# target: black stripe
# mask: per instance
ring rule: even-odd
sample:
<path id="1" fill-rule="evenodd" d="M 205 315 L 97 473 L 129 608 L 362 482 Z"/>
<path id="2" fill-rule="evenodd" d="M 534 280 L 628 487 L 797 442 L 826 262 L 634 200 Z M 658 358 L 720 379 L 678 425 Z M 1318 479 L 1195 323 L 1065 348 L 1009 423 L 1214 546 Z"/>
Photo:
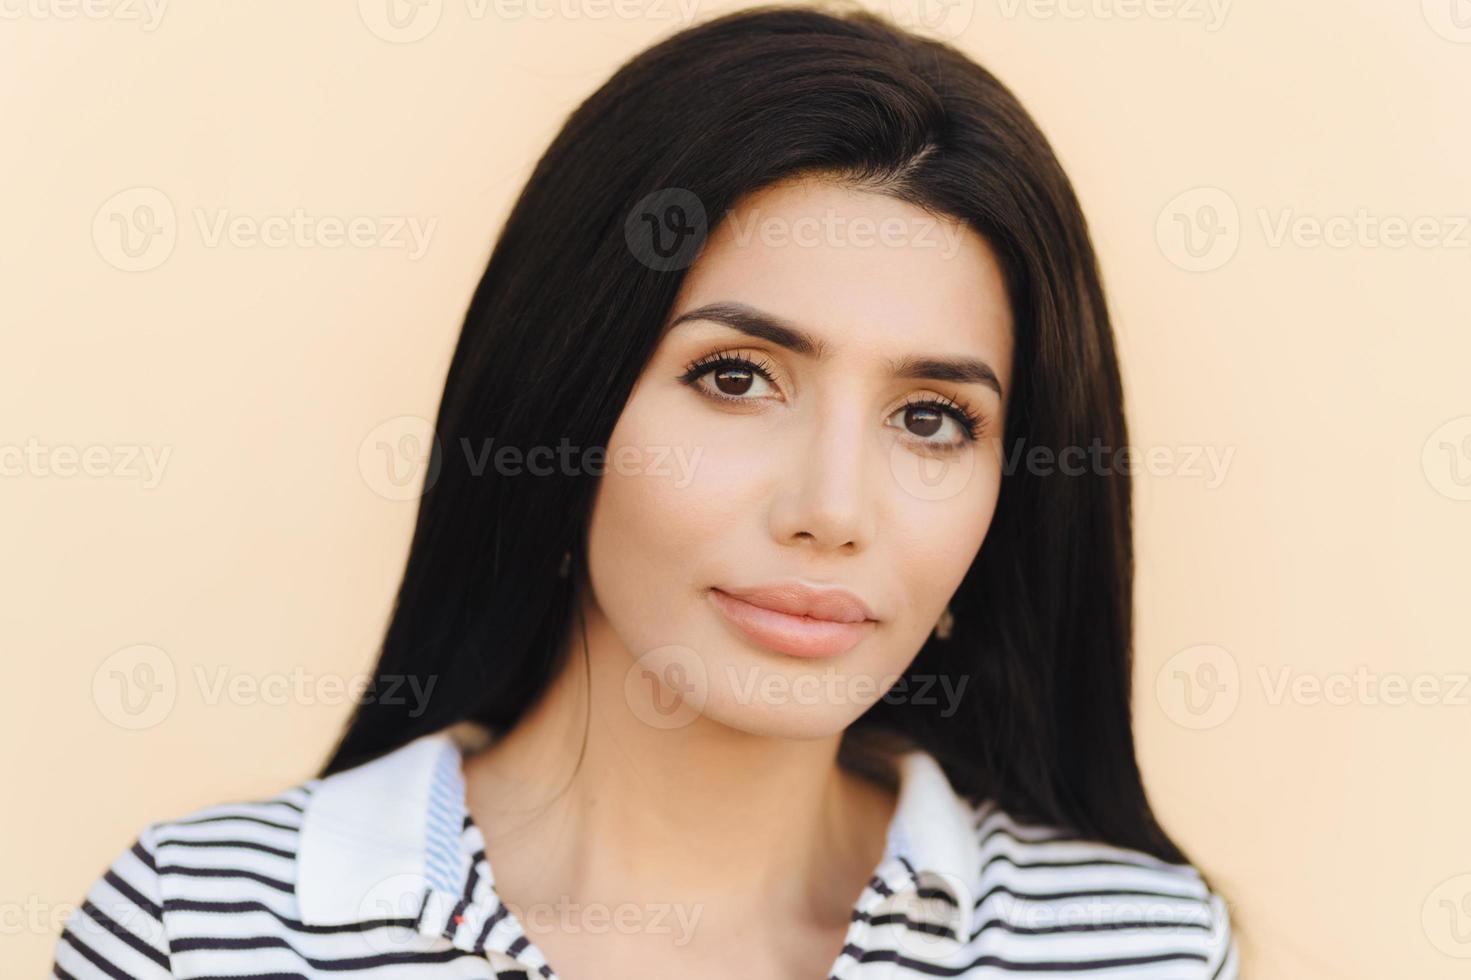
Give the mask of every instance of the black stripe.
<path id="1" fill-rule="evenodd" d="M 1039 830 L 1038 836 L 1034 837 L 1019 836 L 1006 826 L 1002 825 L 996 827 L 989 831 L 981 838 L 980 843 L 983 848 L 988 843 L 997 836 L 1003 835 L 1015 842 L 1029 844 L 1072 843 L 1102 844 L 1097 839 L 1075 834 L 1056 832 L 1046 833 Z"/>
<path id="2" fill-rule="evenodd" d="M 853 918 L 869 922 L 870 926 L 900 925 L 910 931 L 940 936 L 951 939 L 957 939 L 955 930 L 942 924 L 917 921 L 902 913 L 887 913 L 875 916 L 868 913 L 858 913 Z"/>
<path id="3" fill-rule="evenodd" d="M 124 896 L 136 906 L 150 915 L 162 924 L 162 911 L 160 907 L 144 896 L 123 879 L 116 871 L 109 870 L 103 874 L 103 880 Z"/>
<path id="4" fill-rule="evenodd" d="M 191 840 L 174 839 L 160 840 L 157 846 L 174 845 L 193 847 L 215 847 L 257 850 L 290 860 L 296 857 L 295 852 L 273 847 L 259 842 L 237 839 Z"/>
<path id="5" fill-rule="evenodd" d="M 479 954 L 461 949 L 392 952 L 336 959 L 309 958 L 285 939 L 273 936 L 257 937 L 199 937 L 173 942 L 175 951 L 210 951 L 280 949 L 288 950 L 314 969 L 329 971 L 365 970 L 382 966 L 411 963 L 441 963 L 467 957 L 479 958 Z"/>
<path id="6" fill-rule="evenodd" d="M 994 967 L 1017 972 L 1056 972 L 1098 970 L 1183 960 L 1204 962 L 1205 957 L 1198 953 L 1176 952 L 1140 956 L 1090 960 L 1029 962 L 1008 960 L 994 955 L 979 956 L 967 964 L 954 967 L 941 966 L 911 959 L 896 951 L 884 950 L 865 951 L 851 944 L 846 944 L 842 952 L 861 962 L 886 961 L 919 972 L 936 976 L 960 976 L 972 969 Z"/>
<path id="7" fill-rule="evenodd" d="M 160 874 L 174 874 L 191 877 L 245 878 L 259 882 L 277 890 L 294 895 L 294 885 L 250 870 L 233 868 L 208 868 L 174 865 L 166 865 L 159 869 Z"/>
<path id="8" fill-rule="evenodd" d="M 198 825 L 217 822 L 230 821 L 245 821 L 286 831 L 299 832 L 300 826 L 286 824 L 251 815 L 239 814 L 226 814 L 220 815 L 173 820 L 168 822 L 169 827 Z"/>
<path id="9" fill-rule="evenodd" d="M 140 840 L 135 840 L 130 847 L 130 851 L 137 857 L 139 861 L 156 874 L 157 872 L 157 866 L 153 854 L 143 847 Z"/>
<path id="10" fill-rule="evenodd" d="M 116 980 L 134 980 L 85 944 L 79 937 L 68 928 L 64 928 L 60 937 L 75 949 L 96 968 Z"/>
<path id="11" fill-rule="evenodd" d="M 973 904 L 976 909 L 993 896 L 999 894 L 1005 894 L 1018 899 L 1034 901 L 1050 901 L 1080 898 L 1119 896 L 1128 897 L 1148 897 L 1175 900 L 1190 903 L 1199 903 L 1200 899 L 1194 896 L 1142 889 L 1115 889 L 1105 888 L 1074 891 L 1043 893 L 1032 893 L 1017 891 L 1005 885 L 997 885 L 990 889 Z"/>
<path id="12" fill-rule="evenodd" d="M 1104 867 L 1125 867 L 1177 876 L 1179 872 L 1172 869 L 1132 861 L 1107 858 L 1084 858 L 1060 860 L 1043 860 L 1033 861 L 1017 860 L 1006 854 L 995 854 L 983 864 L 983 872 L 996 863 L 1005 863 L 1020 869 L 1037 868 L 1067 868 L 1099 866 Z"/>
<path id="13" fill-rule="evenodd" d="M 166 969 L 170 964 L 167 956 L 141 938 L 124 927 L 98 908 L 89 900 L 84 900 L 80 909 L 95 922 L 104 928 L 122 942 Z"/>
<path id="14" fill-rule="evenodd" d="M 416 920 L 406 917 L 362 920 L 341 924 L 324 925 L 308 924 L 284 915 L 262 902 L 255 900 L 233 901 L 213 901 L 169 898 L 165 900 L 165 907 L 171 911 L 187 911 L 217 914 L 239 914 L 257 911 L 265 913 L 292 931 L 304 934 L 329 934 L 365 932 L 380 928 L 394 927 L 413 928 Z"/>
<path id="15" fill-rule="evenodd" d="M 478 951 L 483 951 L 490 933 L 498 922 L 507 916 L 508 910 L 504 904 L 499 904 L 493 915 L 487 917 L 474 944 L 474 948 Z"/>
<path id="16" fill-rule="evenodd" d="M 970 936 L 972 943 L 986 931 L 995 928 L 1017 935 L 1047 935 L 1063 933 L 1093 932 L 1132 929 L 1156 929 L 1193 928 L 1208 932 L 1210 927 L 1205 923 L 1182 921 L 1149 921 L 1133 920 L 1091 923 L 1076 923 L 1063 925 L 1030 927 L 1017 925 L 1002 919 L 989 919 Z"/>

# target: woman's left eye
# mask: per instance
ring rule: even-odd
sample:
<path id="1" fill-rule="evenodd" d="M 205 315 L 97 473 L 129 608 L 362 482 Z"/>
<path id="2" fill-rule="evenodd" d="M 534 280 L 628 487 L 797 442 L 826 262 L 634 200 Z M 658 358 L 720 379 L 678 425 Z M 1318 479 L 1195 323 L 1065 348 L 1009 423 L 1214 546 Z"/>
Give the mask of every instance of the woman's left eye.
<path id="1" fill-rule="evenodd" d="M 761 365 L 744 358 L 725 355 L 719 355 L 693 363 L 679 379 L 683 382 L 698 388 L 711 396 L 731 401 L 750 401 L 769 393 L 760 391 L 761 384 L 775 392 L 774 381 L 770 371 Z"/>

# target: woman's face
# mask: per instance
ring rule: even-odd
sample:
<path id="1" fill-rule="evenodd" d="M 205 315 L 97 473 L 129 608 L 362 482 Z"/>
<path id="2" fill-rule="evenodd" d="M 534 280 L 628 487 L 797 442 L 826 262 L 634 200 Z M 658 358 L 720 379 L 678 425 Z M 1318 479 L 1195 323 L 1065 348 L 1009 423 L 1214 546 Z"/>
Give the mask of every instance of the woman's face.
<path id="1" fill-rule="evenodd" d="M 746 198 L 717 229 L 687 275 L 661 340 L 611 434 L 586 544 L 593 613 L 628 651 L 629 693 L 650 676 L 709 720 L 752 733 L 811 738 L 838 733 L 886 693 L 918 653 L 979 550 L 994 512 L 1001 481 L 1000 439 L 1012 376 L 1012 321 L 1000 267 L 986 241 L 967 228 L 884 195 L 845 189 L 825 180 L 776 184 Z M 803 585 L 820 593 L 843 590 L 858 603 L 803 593 Z M 942 711 L 945 689 L 937 682 L 926 695 Z"/>

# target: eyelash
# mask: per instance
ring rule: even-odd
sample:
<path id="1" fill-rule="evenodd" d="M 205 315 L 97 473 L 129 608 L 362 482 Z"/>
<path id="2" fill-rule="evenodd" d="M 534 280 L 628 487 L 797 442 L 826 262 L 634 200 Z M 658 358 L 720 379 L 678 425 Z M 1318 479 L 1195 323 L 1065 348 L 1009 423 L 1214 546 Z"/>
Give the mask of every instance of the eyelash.
<path id="1" fill-rule="evenodd" d="M 677 380 L 708 396 L 727 402 L 746 402 L 754 399 L 731 396 L 710 390 L 699 384 L 699 379 L 719 368 L 732 367 L 753 371 L 774 386 L 774 368 L 763 359 L 739 355 L 728 348 L 710 353 L 690 363 Z M 984 429 L 984 419 L 965 405 L 943 396 L 927 396 L 908 400 L 896 410 L 920 407 L 935 409 L 949 417 L 959 425 L 967 441 L 977 441 Z M 939 443 L 929 443 L 921 438 L 930 447 L 943 450 L 947 445 Z"/>

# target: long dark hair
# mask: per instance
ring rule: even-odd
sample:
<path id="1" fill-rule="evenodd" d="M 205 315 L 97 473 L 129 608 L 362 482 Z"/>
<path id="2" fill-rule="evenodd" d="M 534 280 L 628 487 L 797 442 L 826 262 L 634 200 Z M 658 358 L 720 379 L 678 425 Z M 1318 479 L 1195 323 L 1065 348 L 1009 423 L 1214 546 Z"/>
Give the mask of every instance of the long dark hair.
<path id="1" fill-rule="evenodd" d="M 435 422 L 436 442 L 404 575 L 368 695 L 359 704 L 320 775 L 352 767 L 455 722 L 471 720 L 504 732 L 550 681 L 572 624 L 577 576 L 557 574 L 565 550 L 579 560 L 597 478 L 573 470 L 534 476 L 475 470 L 462 455 L 468 446 L 603 447 L 637 378 L 653 353 L 688 264 L 642 253 L 633 240 L 643 208 L 696 201 L 711 229 L 741 196 L 795 174 L 825 174 L 961 220 L 989 243 L 1003 266 L 1015 327 L 1013 386 L 1002 443 L 1009 459 L 1015 449 L 1127 445 L 1120 376 L 1100 276 L 1079 203 L 1047 141 L 1009 89 L 949 45 L 908 33 L 869 13 L 782 6 L 748 9 L 687 28 L 635 57 L 576 109 L 540 160 L 513 209 L 469 305 Z M 1152 814 L 1138 771 L 1130 717 L 1133 559 L 1129 478 L 1113 471 L 1068 473 L 1008 470 L 988 536 L 952 601 L 955 626 L 949 641 L 929 640 L 910 666 L 912 675 L 970 677 L 959 711 L 944 714 L 913 699 L 876 702 L 849 731 L 892 731 L 934 754 L 959 792 L 993 799 L 1019 819 L 1048 823 L 1175 862 L 1186 861 Z M 436 682 L 428 707 L 375 696 L 408 675 Z"/>

